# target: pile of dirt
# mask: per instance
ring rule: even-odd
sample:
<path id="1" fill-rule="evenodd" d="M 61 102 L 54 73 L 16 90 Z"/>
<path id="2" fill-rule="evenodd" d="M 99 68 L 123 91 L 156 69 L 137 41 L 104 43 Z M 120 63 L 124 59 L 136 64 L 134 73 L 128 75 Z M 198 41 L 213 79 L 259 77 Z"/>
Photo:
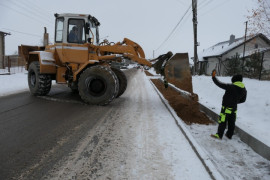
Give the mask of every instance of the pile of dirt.
<path id="1" fill-rule="evenodd" d="M 202 124 L 212 124 L 213 122 L 203 113 L 199 110 L 199 103 L 196 101 L 190 100 L 180 95 L 180 93 L 173 89 L 174 88 L 169 87 L 166 89 L 161 81 L 157 79 L 151 79 L 154 84 L 167 100 L 171 106 L 175 111 L 180 118 L 187 124 L 189 125 L 193 123 Z"/>
<path id="2" fill-rule="evenodd" d="M 181 89 L 190 93 L 193 93 L 192 82 L 191 76 L 186 76 L 185 78 L 181 79 L 181 81 L 178 79 L 171 77 L 169 77 L 167 78 L 169 83 L 170 83 Z"/>
<path id="3" fill-rule="evenodd" d="M 187 75 L 188 76 L 184 76 L 187 78 L 181 80 L 181 82 L 178 82 L 180 81 L 175 78 L 171 77 L 169 77 L 167 78 L 168 82 L 172 84 L 181 89 L 191 93 L 192 95 L 193 93 L 192 83 L 189 82 L 193 82 L 192 81 L 191 77 Z M 154 75 L 147 71 L 145 71 L 145 74 L 148 76 L 154 76 Z"/>
<path id="4" fill-rule="evenodd" d="M 147 76 L 152 76 L 154 75 L 148 72 L 149 71 L 144 71 Z"/>

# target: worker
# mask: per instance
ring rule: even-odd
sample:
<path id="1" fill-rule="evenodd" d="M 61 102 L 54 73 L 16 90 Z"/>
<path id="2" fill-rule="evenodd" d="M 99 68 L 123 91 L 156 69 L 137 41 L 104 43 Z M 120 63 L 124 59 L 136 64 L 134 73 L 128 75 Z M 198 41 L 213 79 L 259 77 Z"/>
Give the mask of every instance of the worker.
<path id="1" fill-rule="evenodd" d="M 77 26 L 73 26 L 73 27 L 69 34 L 68 39 L 69 42 L 77 43 L 79 41 L 78 36 L 78 27 Z"/>
<path id="2" fill-rule="evenodd" d="M 228 124 L 228 129 L 225 135 L 227 138 L 231 139 L 234 133 L 236 117 L 237 109 L 237 105 L 246 101 L 247 91 L 244 84 L 242 83 L 243 79 L 242 75 L 234 75 L 231 80 L 233 84 L 226 84 L 219 81 L 216 77 L 216 72 L 215 68 L 212 72 L 212 79 L 215 84 L 219 87 L 225 90 L 225 93 L 223 97 L 221 112 L 219 118 L 218 122 L 219 124 L 218 129 L 216 134 L 211 134 L 211 137 L 218 139 L 222 139 L 226 126 L 227 122 Z"/>

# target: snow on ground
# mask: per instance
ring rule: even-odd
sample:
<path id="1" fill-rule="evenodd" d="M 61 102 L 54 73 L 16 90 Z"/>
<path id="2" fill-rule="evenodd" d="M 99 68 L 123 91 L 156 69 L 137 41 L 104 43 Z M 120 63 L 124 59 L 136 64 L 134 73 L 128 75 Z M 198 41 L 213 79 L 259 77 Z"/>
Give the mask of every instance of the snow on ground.
<path id="1" fill-rule="evenodd" d="M 90 130 L 88 135 L 79 142 L 77 148 L 65 159 L 50 172 L 44 179 L 146 179 L 193 179 L 204 180 L 211 179 L 209 175 L 183 134 L 177 127 L 173 118 L 167 110 L 142 70 L 137 70 L 129 80 L 126 92 L 120 97 L 104 108 L 107 109 L 95 128 Z"/>
<path id="2" fill-rule="evenodd" d="M 270 133 L 269 129 L 270 125 L 270 96 L 269 92 L 270 86 L 270 81 L 262 81 L 246 78 L 244 78 L 243 81 L 247 90 L 247 98 L 245 103 L 238 105 L 236 125 L 245 131 L 266 144 L 266 145 L 270 146 L 270 138 L 269 140 Z M 211 109 L 218 114 L 220 113 L 222 98 L 225 91 L 216 86 L 213 82 L 211 77 L 207 76 L 193 76 L 193 91 L 199 95 L 199 102 Z M 231 77 L 216 77 L 222 82 L 227 83 L 231 83 Z"/>
<path id="3" fill-rule="evenodd" d="M 215 133 L 217 129 L 217 125 L 198 125 L 194 124 L 187 127 L 190 131 L 196 140 L 219 170 L 222 175 L 227 179 L 270 179 L 270 162 L 266 160 L 257 154 L 249 147 L 245 144 L 235 135 L 231 141 L 225 138 L 221 141 L 210 138 L 210 133 Z M 246 103 L 239 105 L 238 112 L 237 125 L 269 146 L 269 132 L 266 128 L 270 127 L 269 112 L 270 96 L 267 90 L 270 88 L 270 81 L 261 81 L 244 78 L 244 82 L 247 88 L 248 94 Z M 181 176 L 181 173 L 185 173 L 189 169 L 178 170 L 177 167 L 182 165 L 185 166 L 188 161 L 179 159 L 178 153 L 185 156 L 187 146 L 183 148 L 186 150 L 182 152 L 182 139 L 177 132 L 173 124 L 169 124 L 162 121 L 162 113 L 166 113 L 161 108 L 156 106 L 158 104 L 157 99 L 149 95 L 150 101 L 154 101 L 155 106 L 151 108 L 151 114 L 162 112 L 152 124 L 158 128 L 158 136 L 152 134 L 151 127 L 149 124 L 141 124 L 144 119 L 134 120 L 136 126 L 134 124 L 129 127 L 138 127 L 144 133 L 148 132 L 147 136 L 141 134 L 136 138 L 138 143 L 145 138 L 149 138 L 147 142 L 152 142 L 151 138 L 159 138 L 160 145 L 153 143 L 153 147 L 160 148 L 164 158 L 168 161 L 170 158 L 176 160 L 170 162 L 170 172 L 172 169 L 174 178 Z M 199 101 L 217 113 L 219 113 L 224 90 L 220 89 L 212 82 L 211 77 L 203 76 L 194 76 L 193 83 L 194 92 L 199 95 Z M 27 90 L 27 75 L 24 73 L 9 75 L 0 75 L 0 96 L 4 96 L 8 94 L 15 93 L 23 90 Z M 154 93 L 152 87 L 145 83 L 145 89 L 141 90 L 143 92 Z M 217 77 L 221 81 L 230 83 L 230 77 Z M 145 146 L 148 151 L 150 147 L 152 153 L 154 150 L 144 142 L 140 146 Z M 178 139 L 180 149 L 174 145 L 174 138 Z M 138 171 L 143 171 L 143 168 L 140 168 L 140 164 L 137 160 L 136 166 Z M 134 102 L 142 98 L 137 96 L 137 92 L 132 96 L 127 97 L 140 98 Z M 131 151 L 135 157 L 137 152 Z M 168 119 L 167 114 L 163 118 Z M 150 152 L 149 156 L 150 160 L 152 157 Z M 145 118 L 146 114 L 140 117 Z M 132 118 L 127 116 L 125 119 Z M 150 70 L 153 75 L 155 73 Z M 151 166 L 155 169 L 157 167 Z M 187 173 L 186 178 L 188 178 Z"/>
<path id="4" fill-rule="evenodd" d="M 25 72 L 21 72 L 19 73 L 13 74 L 11 75 L 0 75 L 0 96 L 4 96 L 16 93 L 27 90 L 28 88 L 27 74 Z M 1 70 L 0 69 L 0 74 L 1 74 Z"/>
<path id="5" fill-rule="evenodd" d="M 267 180 L 270 179 L 270 162 L 254 152 L 251 148 L 241 141 L 238 136 L 233 136 L 233 140 L 228 140 L 225 136 L 221 141 L 211 138 L 209 134 L 217 132 L 218 124 L 212 125 L 201 125 L 194 124 L 186 126 L 198 143 L 204 150 L 214 164 L 225 179 L 263 179 Z M 247 100 L 245 104 L 238 105 L 238 114 L 237 125 L 242 129 L 246 130 L 239 121 L 243 122 L 244 118 L 248 119 L 253 116 L 257 121 L 253 122 L 251 118 L 247 123 L 253 123 L 253 129 L 246 131 L 265 143 L 267 140 L 260 136 L 262 130 L 268 138 L 270 133 L 266 130 L 269 126 L 269 121 L 267 118 L 270 112 L 267 108 L 269 100 L 269 95 L 266 91 L 269 89 L 270 81 L 261 81 L 243 78 L 248 92 Z M 216 86 L 212 81 L 211 77 L 203 76 L 195 76 L 193 79 L 193 91 L 199 95 L 199 101 L 203 104 L 219 114 L 221 106 L 222 98 L 224 91 Z M 230 77 L 218 77 L 222 82 L 230 83 Z M 245 115 L 252 110 L 259 111 L 260 114 Z M 149 73 L 155 74 L 152 68 Z M 251 104 L 258 105 L 256 107 Z M 257 110 L 258 107 L 261 110 Z M 158 76 L 153 78 L 160 77 Z M 251 97 L 254 96 L 254 99 Z"/>
<path id="6" fill-rule="evenodd" d="M 251 179 L 270 180 L 270 162 L 262 157 L 252 150 L 249 146 L 242 142 L 238 136 L 233 136 L 233 140 L 230 140 L 225 137 L 221 140 L 211 138 L 209 134 L 212 132 L 216 132 L 218 124 L 212 125 L 203 125 L 193 124 L 190 126 L 186 126 L 189 130 L 198 143 L 204 150 L 221 174 L 223 175 L 224 179 L 233 180 L 243 179 L 246 180 Z"/>

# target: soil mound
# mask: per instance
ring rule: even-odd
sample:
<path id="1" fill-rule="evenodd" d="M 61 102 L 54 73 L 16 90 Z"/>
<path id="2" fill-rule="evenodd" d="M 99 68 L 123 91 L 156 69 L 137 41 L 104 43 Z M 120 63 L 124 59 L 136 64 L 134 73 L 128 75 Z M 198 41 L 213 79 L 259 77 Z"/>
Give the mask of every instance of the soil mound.
<path id="1" fill-rule="evenodd" d="M 167 100 L 171 106 L 175 111 L 180 118 L 187 124 L 189 125 L 193 123 L 202 124 L 206 124 L 206 125 L 214 123 L 204 114 L 204 113 L 199 110 L 199 103 L 196 101 L 190 100 L 180 95 L 180 93 L 173 89 L 174 88 L 169 87 L 166 89 L 161 81 L 157 79 L 151 79 L 152 81 L 159 90 Z"/>
<path id="2" fill-rule="evenodd" d="M 154 75 L 148 72 L 149 71 L 144 71 L 147 76 L 152 76 Z"/>

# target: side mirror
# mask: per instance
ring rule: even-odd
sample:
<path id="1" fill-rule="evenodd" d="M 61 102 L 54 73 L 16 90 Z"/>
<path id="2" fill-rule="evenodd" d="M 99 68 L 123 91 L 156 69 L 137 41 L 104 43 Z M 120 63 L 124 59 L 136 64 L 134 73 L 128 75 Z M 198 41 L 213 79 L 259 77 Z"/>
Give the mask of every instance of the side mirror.
<path id="1" fill-rule="evenodd" d="M 90 24 L 88 23 L 87 23 L 86 22 L 85 27 L 86 31 L 85 29 L 87 35 L 89 35 L 90 28 Z"/>

